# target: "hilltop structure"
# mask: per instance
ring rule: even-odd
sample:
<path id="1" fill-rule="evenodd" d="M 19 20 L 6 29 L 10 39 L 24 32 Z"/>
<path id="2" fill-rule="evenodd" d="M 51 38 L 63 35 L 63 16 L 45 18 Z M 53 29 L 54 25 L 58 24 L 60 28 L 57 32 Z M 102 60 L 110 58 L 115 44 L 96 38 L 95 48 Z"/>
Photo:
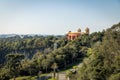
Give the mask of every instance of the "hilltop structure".
<path id="1" fill-rule="evenodd" d="M 87 27 L 84 32 L 83 31 L 82 33 L 80 27 L 76 32 L 72 32 L 70 30 L 67 34 L 67 40 L 73 40 L 84 34 L 90 35 L 89 34 L 89 28 Z"/>

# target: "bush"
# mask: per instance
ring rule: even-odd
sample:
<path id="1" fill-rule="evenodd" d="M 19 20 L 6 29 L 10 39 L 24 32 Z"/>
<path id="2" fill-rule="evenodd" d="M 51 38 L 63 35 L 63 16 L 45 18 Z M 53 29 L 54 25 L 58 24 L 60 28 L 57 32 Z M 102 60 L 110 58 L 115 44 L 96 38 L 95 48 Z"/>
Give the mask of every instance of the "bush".
<path id="1" fill-rule="evenodd" d="M 108 80 L 120 80 L 120 73 L 116 73 L 118 74 L 113 74 L 110 76 Z"/>

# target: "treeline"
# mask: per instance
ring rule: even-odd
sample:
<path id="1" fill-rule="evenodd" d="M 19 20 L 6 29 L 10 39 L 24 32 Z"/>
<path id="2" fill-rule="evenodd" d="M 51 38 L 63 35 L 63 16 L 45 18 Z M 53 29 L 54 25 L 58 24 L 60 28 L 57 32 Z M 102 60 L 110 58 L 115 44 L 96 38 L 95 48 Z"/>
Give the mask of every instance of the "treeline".
<path id="1" fill-rule="evenodd" d="M 76 74 L 69 75 L 71 78 L 71 80 L 120 80 L 120 23 L 115 25 L 114 25 L 110 28 L 105 31 L 104 37 L 101 43 L 97 46 L 92 46 L 91 49 L 91 53 L 88 57 L 84 59 L 82 63 L 82 67 L 80 68 L 79 69 Z M 88 53 L 90 53 L 89 51 Z"/>
<path id="2" fill-rule="evenodd" d="M 4 80 L 18 76 L 32 75 L 36 75 L 42 72 L 43 73 L 49 72 L 52 71 L 54 63 L 55 65 L 56 63 L 57 68 L 56 70 L 66 69 L 68 66 L 76 62 L 81 60 L 81 62 L 84 57 L 88 56 L 87 52 L 93 45 L 96 46 L 100 44 L 102 42 L 104 34 L 105 31 L 101 32 L 95 32 L 89 35 L 83 35 L 76 39 L 71 41 L 67 41 L 65 36 L 56 36 L 36 37 L 24 38 L 16 37 L 4 39 L 0 39 L 1 44 L 0 47 L 0 53 L 4 56 L 0 56 L 1 58 L 1 62 L 5 59 L 6 61 L 2 67 L 1 65 L 0 74 L 0 79 L 3 80 Z M 27 55 L 26 57 L 27 52 L 30 56 L 33 55 L 30 59 Z"/>
<path id="3" fill-rule="evenodd" d="M 54 47 L 54 43 L 58 42 L 57 43 L 57 47 L 60 47 L 65 45 L 64 41 L 65 42 L 66 41 L 64 36 L 32 36 L 34 37 L 30 36 L 31 37 L 26 36 L 23 38 L 22 38 L 19 36 L 14 36 L 16 37 L 5 38 L 1 38 L 0 41 L 0 64 L 4 63 L 5 59 L 5 55 L 11 53 L 19 53 L 23 54 L 27 57 L 31 59 L 33 56 L 37 51 L 44 52 L 48 52 L 52 51 Z"/>

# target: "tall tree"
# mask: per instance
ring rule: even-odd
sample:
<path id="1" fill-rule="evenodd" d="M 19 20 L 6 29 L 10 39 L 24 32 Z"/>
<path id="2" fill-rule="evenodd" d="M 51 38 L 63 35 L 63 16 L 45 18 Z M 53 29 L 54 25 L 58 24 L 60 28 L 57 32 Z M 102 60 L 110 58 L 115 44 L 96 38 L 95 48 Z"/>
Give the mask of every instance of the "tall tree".
<path id="1" fill-rule="evenodd" d="M 53 70 L 53 78 L 57 77 L 56 76 L 56 71 L 58 67 L 57 63 L 54 62 L 52 66 L 51 67 Z"/>
<path id="2" fill-rule="evenodd" d="M 22 54 L 8 54 L 7 56 L 6 54 L 7 61 L 7 65 L 6 66 L 10 71 L 12 75 L 12 77 L 16 77 L 19 73 L 19 72 L 21 65 L 21 61 L 24 57 L 24 55 Z"/>

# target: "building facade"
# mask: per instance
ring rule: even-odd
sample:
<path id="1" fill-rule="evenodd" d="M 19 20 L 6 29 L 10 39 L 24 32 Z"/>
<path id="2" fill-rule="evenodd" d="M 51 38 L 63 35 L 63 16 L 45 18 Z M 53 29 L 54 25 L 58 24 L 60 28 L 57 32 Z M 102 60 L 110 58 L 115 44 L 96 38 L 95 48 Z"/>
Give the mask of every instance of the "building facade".
<path id="1" fill-rule="evenodd" d="M 87 27 L 84 32 L 83 31 L 82 33 L 80 28 L 75 32 L 73 32 L 69 31 L 66 36 L 67 36 L 67 40 L 73 40 L 84 34 L 88 34 L 89 36 L 89 28 Z"/>

